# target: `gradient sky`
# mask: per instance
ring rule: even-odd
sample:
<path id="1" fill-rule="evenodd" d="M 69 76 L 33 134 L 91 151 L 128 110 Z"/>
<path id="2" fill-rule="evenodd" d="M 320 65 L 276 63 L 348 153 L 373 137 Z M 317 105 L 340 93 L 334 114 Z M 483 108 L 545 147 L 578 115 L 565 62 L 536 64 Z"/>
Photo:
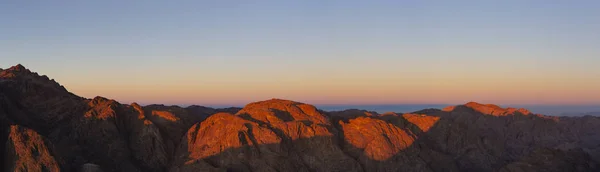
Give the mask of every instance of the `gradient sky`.
<path id="1" fill-rule="evenodd" d="M 76 94 L 86 97 L 100 95 L 124 102 L 215 105 L 224 104 L 241 104 L 276 97 L 316 104 L 380 104 L 425 103 L 457 104 L 472 101 L 502 104 L 600 104 L 600 1 L 507 0 L 503 1 L 301 1 L 155 1 L 0 1 L 0 67 L 5 68 L 20 63 L 35 71 L 52 77 Z"/>

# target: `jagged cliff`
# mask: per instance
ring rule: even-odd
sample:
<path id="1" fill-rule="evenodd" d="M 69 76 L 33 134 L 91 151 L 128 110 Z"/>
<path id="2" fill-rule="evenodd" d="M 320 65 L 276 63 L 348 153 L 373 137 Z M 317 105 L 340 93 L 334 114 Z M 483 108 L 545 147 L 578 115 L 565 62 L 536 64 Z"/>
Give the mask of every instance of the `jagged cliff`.
<path id="1" fill-rule="evenodd" d="M 127 105 L 102 97 L 86 99 L 69 92 L 62 86 L 45 76 L 40 76 L 22 66 L 18 65 L 5 70 L 0 70 L 0 147 L 3 171 L 222 171 L 596 171 L 600 170 L 600 118 L 591 116 L 579 117 L 555 117 L 533 114 L 525 109 L 505 108 L 494 105 L 471 102 L 438 110 L 432 109 L 403 114 L 395 113 L 380 114 L 359 110 L 325 112 L 307 104 L 286 100 L 275 99 L 251 103 L 243 108 L 217 109 L 199 106 L 182 107 L 158 105 L 141 106 L 135 103 Z"/>

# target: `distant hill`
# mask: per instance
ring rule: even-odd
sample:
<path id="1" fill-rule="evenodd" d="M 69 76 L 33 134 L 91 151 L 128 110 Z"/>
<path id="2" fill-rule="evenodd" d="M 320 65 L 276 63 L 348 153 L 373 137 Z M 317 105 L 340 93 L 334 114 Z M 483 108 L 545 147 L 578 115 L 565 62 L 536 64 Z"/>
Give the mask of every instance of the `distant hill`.
<path id="1" fill-rule="evenodd" d="M 0 148 L 3 171 L 169 171 L 177 172 L 196 171 L 600 171 L 600 117 L 587 116 L 579 117 L 557 117 L 540 115 L 521 108 L 505 108 L 496 105 L 473 102 L 439 109 L 427 109 L 405 114 L 373 112 L 355 109 L 327 112 L 310 105 L 289 100 L 275 99 L 253 102 L 240 109 L 236 108 L 218 109 L 201 106 L 177 107 L 179 106 L 124 104 L 104 97 L 83 98 L 69 92 L 61 85 L 45 76 L 41 76 L 20 65 L 0 71 Z"/>
<path id="2" fill-rule="evenodd" d="M 581 113 L 562 113 L 561 116 L 584 116 L 588 115 L 593 116 L 600 116 L 600 112 L 585 112 Z"/>

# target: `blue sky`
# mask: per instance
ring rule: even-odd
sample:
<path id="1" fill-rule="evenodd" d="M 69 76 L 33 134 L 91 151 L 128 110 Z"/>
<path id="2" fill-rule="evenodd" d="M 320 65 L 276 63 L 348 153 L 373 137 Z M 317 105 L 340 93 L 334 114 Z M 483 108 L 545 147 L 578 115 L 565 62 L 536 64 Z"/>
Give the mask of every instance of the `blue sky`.
<path id="1" fill-rule="evenodd" d="M 127 102 L 190 104 L 234 104 L 275 97 L 325 104 L 338 103 L 445 103 L 461 103 L 469 101 L 509 104 L 600 104 L 600 72 L 597 68 L 600 61 L 600 2 L 594 1 L 506 1 L 258 1 L 254 2 L 242 1 L 85 1 L 0 1 L 0 67 L 5 68 L 18 63 L 54 78 L 77 94 L 88 97 L 101 95 Z"/>

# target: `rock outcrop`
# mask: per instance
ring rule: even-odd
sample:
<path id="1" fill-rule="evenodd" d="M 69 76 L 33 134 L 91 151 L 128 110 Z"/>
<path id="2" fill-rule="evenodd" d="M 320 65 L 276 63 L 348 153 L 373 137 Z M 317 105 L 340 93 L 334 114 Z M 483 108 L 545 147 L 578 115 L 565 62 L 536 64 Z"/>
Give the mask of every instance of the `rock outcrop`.
<path id="1" fill-rule="evenodd" d="M 314 106 L 286 100 L 273 99 L 249 104 L 235 115 L 224 113 L 213 115 L 203 122 L 195 125 L 188 132 L 186 137 L 182 142 L 188 142 L 180 146 L 180 153 L 188 153 L 187 157 L 183 156 L 182 159 L 187 159 L 183 165 L 184 160 L 179 161 L 179 166 L 193 165 L 196 161 L 201 160 L 216 167 L 236 171 L 349 171 L 361 169 L 358 163 L 353 159 L 347 156 L 340 148 L 335 136 L 339 132 L 331 124 L 328 117 L 318 111 Z"/>
<path id="2" fill-rule="evenodd" d="M 165 171 L 170 156 L 165 147 L 165 141 L 158 127 L 152 121 L 148 120 L 142 107 L 135 103 L 128 106 L 121 106 L 119 115 L 117 119 L 117 125 L 125 135 L 128 145 L 128 147 L 132 153 L 133 162 L 136 162 L 143 171 Z"/>
<path id="3" fill-rule="evenodd" d="M 492 104 L 482 104 L 475 102 L 470 102 L 468 103 L 460 106 L 466 107 L 478 112 L 486 115 L 499 116 L 504 116 L 520 114 L 521 115 L 529 115 L 532 113 L 527 110 L 528 109 L 519 108 L 521 109 L 511 108 L 502 108 L 496 105 Z M 450 106 L 445 108 L 442 110 L 449 112 L 449 111 L 453 111 L 458 106 Z"/>
<path id="4" fill-rule="evenodd" d="M 177 172 L 198 171 L 600 171 L 600 118 L 591 116 L 575 117 L 556 117 L 534 114 L 525 109 L 505 108 L 490 104 L 469 103 L 440 109 L 429 109 L 407 114 L 389 113 L 381 114 L 357 109 L 333 112 L 325 112 L 307 104 L 287 100 L 275 99 L 251 103 L 242 108 L 217 109 L 200 106 L 183 107 L 158 105 L 141 106 L 135 103 L 127 105 L 102 97 L 87 99 L 68 92 L 64 87 L 45 76 L 40 76 L 20 65 L 0 71 L 0 158 L 3 171 L 169 171 Z"/>
<path id="5" fill-rule="evenodd" d="M 50 152 L 47 140 L 33 130 L 16 125 L 11 125 L 10 127 L 9 136 L 6 147 L 5 158 L 5 165 L 7 165 L 2 171 L 48 171 L 57 172 L 61 170 L 55 158 Z"/>

